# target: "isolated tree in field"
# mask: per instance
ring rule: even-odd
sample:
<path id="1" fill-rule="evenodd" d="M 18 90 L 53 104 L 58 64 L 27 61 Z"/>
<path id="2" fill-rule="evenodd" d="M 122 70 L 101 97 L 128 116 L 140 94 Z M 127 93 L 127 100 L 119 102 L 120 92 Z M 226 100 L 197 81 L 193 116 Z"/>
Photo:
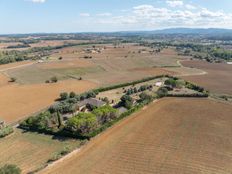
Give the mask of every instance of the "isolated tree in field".
<path id="1" fill-rule="evenodd" d="M 60 99 L 62 100 L 66 100 L 68 97 L 68 93 L 66 92 L 64 92 L 60 94 Z"/>
<path id="2" fill-rule="evenodd" d="M 17 79 L 13 77 L 11 77 L 10 82 L 16 82 Z"/>
<path id="3" fill-rule="evenodd" d="M 0 168 L 0 174 L 21 174 L 21 170 L 18 166 L 10 164 L 8 164 L 4 165 L 4 166 Z"/>
<path id="4" fill-rule="evenodd" d="M 58 82 L 58 80 L 56 76 L 55 76 L 51 78 L 51 82 L 54 83 Z"/>

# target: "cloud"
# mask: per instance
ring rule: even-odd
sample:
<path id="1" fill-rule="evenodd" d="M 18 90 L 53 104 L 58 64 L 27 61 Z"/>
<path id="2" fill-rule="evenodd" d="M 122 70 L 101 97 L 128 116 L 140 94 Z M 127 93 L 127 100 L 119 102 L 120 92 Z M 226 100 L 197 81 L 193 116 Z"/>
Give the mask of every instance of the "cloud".
<path id="1" fill-rule="evenodd" d="M 185 7 L 188 8 L 186 9 L 193 10 L 197 8 L 195 6 L 190 4 L 186 4 Z"/>
<path id="2" fill-rule="evenodd" d="M 90 14 L 88 13 L 80 13 L 80 16 L 83 17 L 90 17 Z"/>
<path id="3" fill-rule="evenodd" d="M 82 25 L 84 27 L 89 27 L 90 23 L 97 28 L 101 28 L 103 30 L 151 30 L 165 28 L 177 27 L 210 28 L 210 27 L 217 28 L 232 28 L 232 11 L 231 13 L 218 10 L 210 10 L 206 8 L 201 7 L 194 4 L 184 4 L 179 8 L 175 8 L 168 6 L 165 7 L 157 5 L 144 4 L 142 5 L 132 7 L 124 12 L 121 11 L 120 15 L 113 14 L 109 13 L 100 13 L 95 15 L 91 14 L 91 18 L 89 13 L 83 13 L 79 15 L 89 18 L 83 18 Z"/>
<path id="4" fill-rule="evenodd" d="M 110 13 L 99 13 L 101 14 L 97 14 L 97 16 L 108 17 L 113 15 Z"/>
<path id="5" fill-rule="evenodd" d="M 183 1 L 179 0 L 168 0 L 165 2 L 169 5 L 167 6 L 174 7 L 180 7 L 184 5 Z"/>
<path id="6" fill-rule="evenodd" d="M 42 3 L 46 2 L 46 0 L 26 0 L 34 3 Z"/>
<path id="7" fill-rule="evenodd" d="M 119 26 L 126 28 L 139 29 L 137 30 L 144 29 L 166 28 L 175 27 L 223 27 L 228 26 L 232 27 L 232 13 L 226 13 L 222 11 L 211 11 L 206 8 L 192 8 L 195 6 L 187 6 L 187 7 L 183 5 L 184 8 L 176 9 L 170 8 L 172 9 L 166 8 L 156 7 L 152 5 L 145 4 L 143 5 L 135 6 L 123 15 L 117 16 L 112 15 L 108 18 L 101 18 L 101 16 L 95 16 L 94 23 L 106 24 L 110 25 Z"/>

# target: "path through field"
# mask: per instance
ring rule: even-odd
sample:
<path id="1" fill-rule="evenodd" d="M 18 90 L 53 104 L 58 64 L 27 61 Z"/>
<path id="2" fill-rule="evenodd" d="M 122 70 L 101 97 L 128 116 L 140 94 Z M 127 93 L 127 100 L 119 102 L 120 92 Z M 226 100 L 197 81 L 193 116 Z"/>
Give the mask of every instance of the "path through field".
<path id="1" fill-rule="evenodd" d="M 83 174 L 120 174 L 124 173 L 143 174 L 201 174 L 227 174 L 232 173 L 232 106 L 207 99 L 167 98 L 150 105 L 145 109 L 121 122 L 94 139 L 78 153 L 56 165 L 41 172 L 42 173 L 50 173 Z"/>

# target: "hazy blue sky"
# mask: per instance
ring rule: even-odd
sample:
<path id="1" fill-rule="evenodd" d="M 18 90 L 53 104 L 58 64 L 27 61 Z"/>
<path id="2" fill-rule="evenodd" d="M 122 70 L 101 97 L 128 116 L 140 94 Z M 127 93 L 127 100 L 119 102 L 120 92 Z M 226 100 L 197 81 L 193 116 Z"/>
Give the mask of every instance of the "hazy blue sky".
<path id="1" fill-rule="evenodd" d="M 46 32 L 71 32 L 94 31 L 112 31 L 135 30 L 151 30 L 174 27 L 203 27 L 232 28 L 232 0 L 0 0 L 0 34 L 11 33 L 23 33 Z"/>

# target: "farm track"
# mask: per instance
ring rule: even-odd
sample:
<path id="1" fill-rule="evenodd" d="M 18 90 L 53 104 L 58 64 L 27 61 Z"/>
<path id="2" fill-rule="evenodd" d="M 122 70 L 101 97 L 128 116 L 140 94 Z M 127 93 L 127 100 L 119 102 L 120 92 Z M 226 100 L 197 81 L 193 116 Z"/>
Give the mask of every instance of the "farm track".
<path id="1" fill-rule="evenodd" d="M 166 174 L 174 173 L 181 174 L 193 174 L 197 173 L 212 174 L 228 174 L 232 172 L 232 132 L 232 121 L 230 114 L 232 111 L 231 105 L 226 104 L 207 99 L 168 98 L 166 98 L 150 105 L 145 109 L 125 119 L 118 124 L 109 129 L 89 142 L 80 152 L 57 164 L 40 172 L 41 173 L 63 173 L 64 170 L 66 174 L 76 173 L 74 174 L 83 173 L 87 174 L 108 173 L 114 174 L 125 173 L 149 174 L 153 173 Z"/>

